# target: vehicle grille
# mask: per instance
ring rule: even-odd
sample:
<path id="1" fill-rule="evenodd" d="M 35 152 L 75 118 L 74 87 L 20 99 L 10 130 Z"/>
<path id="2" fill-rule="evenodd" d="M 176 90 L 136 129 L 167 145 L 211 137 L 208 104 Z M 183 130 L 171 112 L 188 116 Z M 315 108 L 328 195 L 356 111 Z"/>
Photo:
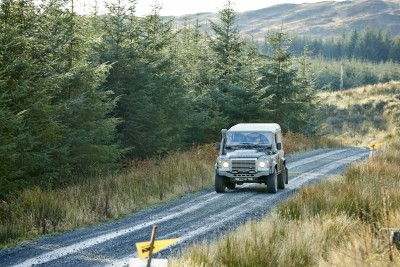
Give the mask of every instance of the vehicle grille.
<path id="1" fill-rule="evenodd" d="M 250 173 L 248 172 L 254 173 L 256 169 L 256 161 L 254 160 L 232 160 L 232 172 L 243 173 Z"/>

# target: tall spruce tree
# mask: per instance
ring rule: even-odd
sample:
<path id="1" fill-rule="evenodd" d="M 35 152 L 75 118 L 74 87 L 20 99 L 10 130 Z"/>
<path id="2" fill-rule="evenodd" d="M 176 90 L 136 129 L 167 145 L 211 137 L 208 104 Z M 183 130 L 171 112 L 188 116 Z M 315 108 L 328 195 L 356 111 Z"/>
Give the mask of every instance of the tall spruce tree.
<path id="1" fill-rule="evenodd" d="M 83 38 L 82 20 L 73 12 L 73 1 L 67 6 L 65 1 L 57 0 L 42 1 L 39 7 L 32 1 L 2 1 L 0 8 L 0 21 L 1 25 L 0 40 L 0 63 L 1 88 L 0 96 L 1 121 L 7 122 L 2 128 L 0 150 L 12 152 L 2 156 L 9 166 L 0 174 L 2 192 L 6 194 L 14 190 L 31 185 L 51 187 L 67 182 L 71 174 L 87 174 L 100 169 L 106 169 L 115 164 L 119 156 L 119 150 L 113 142 L 116 119 L 106 117 L 113 107 L 113 100 L 108 97 L 109 93 L 100 89 L 109 68 L 105 65 L 92 65 L 88 60 L 90 37 Z"/>
<path id="2" fill-rule="evenodd" d="M 50 183 L 53 177 L 57 176 L 59 170 L 55 158 L 63 151 L 58 145 L 62 137 L 62 125 L 58 124 L 56 109 L 52 104 L 52 92 L 51 88 L 44 86 L 45 77 L 42 76 L 39 61 L 36 57 L 36 52 L 40 45 L 40 41 L 38 37 L 38 31 L 40 24 L 38 20 L 39 11 L 32 1 L 8 1 L 2 1 L 0 8 L 0 92 L 1 128 L 0 149 L 5 153 L 1 153 L 1 161 L 6 167 L 0 173 L 0 185 L 2 196 L 28 185 L 41 185 Z"/>
<path id="3" fill-rule="evenodd" d="M 297 73 L 293 66 L 292 55 L 287 48 L 290 40 L 281 28 L 281 31 L 270 33 L 267 37 L 267 45 L 269 49 L 268 54 L 266 58 L 265 65 L 262 71 L 263 77 L 261 84 L 267 89 L 263 98 L 270 98 L 272 101 L 270 119 L 277 123 L 281 124 L 284 130 L 288 130 L 289 126 L 286 121 L 285 118 L 288 113 L 289 104 L 293 102 L 292 100 L 296 94 L 295 81 Z"/>
<path id="4" fill-rule="evenodd" d="M 253 121 L 257 118 L 261 119 L 260 112 L 262 110 L 257 91 L 256 77 L 254 77 L 255 72 L 251 71 L 252 67 L 250 62 L 253 51 L 246 49 L 245 41 L 241 37 L 236 24 L 236 14 L 232 7 L 232 3 L 228 1 L 224 9 L 219 12 L 220 25 L 211 21 L 211 25 L 214 35 L 210 42 L 210 46 L 213 53 L 214 73 L 214 81 L 216 86 L 213 90 L 212 95 L 218 104 L 223 115 L 227 117 L 230 124 Z"/>
<path id="5" fill-rule="evenodd" d="M 300 75 L 298 69 L 296 69 L 293 54 L 288 50 L 291 40 L 287 33 L 283 32 L 283 25 L 280 31 L 270 33 L 267 37 L 267 43 L 269 50 L 262 73 L 263 77 L 261 83 L 265 89 L 264 98 L 269 98 L 271 102 L 270 119 L 280 124 L 285 131 L 289 130 L 294 131 L 303 131 L 304 123 L 307 123 L 305 114 L 308 110 L 309 104 L 312 100 L 313 92 L 308 72 L 307 52 L 304 56 L 301 64 Z"/>
<path id="6" fill-rule="evenodd" d="M 53 74 L 48 78 L 53 83 L 48 86 L 55 87 L 53 101 L 57 108 L 58 118 L 64 129 L 63 133 L 62 146 L 67 150 L 67 157 L 60 163 L 69 168 L 71 172 L 82 174 L 92 174 L 96 172 L 109 170 L 117 163 L 121 152 L 114 141 L 114 133 L 118 120 L 108 116 L 115 105 L 115 101 L 111 96 L 112 92 L 106 91 L 102 87 L 108 74 L 109 66 L 95 62 L 90 62 L 93 37 L 89 35 L 85 26 L 86 20 L 75 13 L 74 6 L 74 0 L 66 1 L 50 0 L 44 13 L 42 22 L 45 32 L 53 33 L 41 37 L 48 42 L 44 51 L 49 51 L 46 56 L 54 60 L 51 70 Z M 55 48 L 53 43 L 59 43 Z"/>
<path id="7" fill-rule="evenodd" d="M 136 145 L 136 150 L 141 156 L 144 153 L 164 153 L 170 149 L 175 149 L 182 144 L 183 136 L 183 131 L 186 125 L 186 115 L 185 90 L 181 77 L 182 71 L 177 64 L 176 34 L 173 28 L 173 20 L 166 20 L 160 16 L 160 6 L 153 7 L 152 13 L 141 20 L 140 52 L 141 56 L 140 61 L 143 66 L 141 78 L 143 82 L 139 88 L 149 101 L 144 103 L 138 103 L 137 116 L 142 119 L 136 123 L 135 127 L 139 126 L 138 131 L 139 136 L 135 137 Z"/>
<path id="8" fill-rule="evenodd" d="M 309 53 L 307 43 L 304 47 L 303 54 L 298 60 L 300 66 L 298 70 L 298 78 L 296 84 L 298 88 L 298 94 L 296 97 L 296 101 L 295 106 L 296 112 L 291 112 L 288 118 L 288 122 L 290 126 L 290 130 L 294 132 L 300 132 L 308 135 L 313 134 L 318 131 L 319 125 L 319 119 L 316 113 L 317 106 L 316 101 L 316 92 L 314 88 L 314 76 L 311 70 L 311 65 Z"/>
<path id="9" fill-rule="evenodd" d="M 193 24 L 189 18 L 186 19 L 184 27 L 177 35 L 176 41 L 178 49 L 175 64 L 179 67 L 184 89 L 186 93 L 185 97 L 187 114 L 184 135 L 184 142 L 186 146 L 194 144 L 207 143 L 217 140 L 219 132 L 215 130 L 228 125 L 226 119 L 220 111 L 218 105 L 211 95 L 211 89 L 215 82 L 213 61 L 210 56 L 211 52 L 208 45 L 208 38 L 207 34 L 201 31 L 198 16 Z"/>
<path id="10" fill-rule="evenodd" d="M 173 45 L 175 38 L 172 21 L 165 21 L 159 14 L 159 7 L 155 7 L 150 15 L 138 19 L 134 13 L 134 0 L 127 6 L 119 2 L 108 6 L 108 13 L 104 20 L 105 33 L 103 37 L 103 51 L 102 60 L 114 63 L 106 86 L 113 89 L 119 98 L 115 114 L 123 120 L 118 129 L 119 137 L 124 147 L 129 149 L 125 156 L 132 157 L 147 157 L 159 153 L 163 153 L 167 150 L 180 145 L 184 126 L 184 92 L 180 80 L 179 68 L 174 64 L 175 50 Z"/>

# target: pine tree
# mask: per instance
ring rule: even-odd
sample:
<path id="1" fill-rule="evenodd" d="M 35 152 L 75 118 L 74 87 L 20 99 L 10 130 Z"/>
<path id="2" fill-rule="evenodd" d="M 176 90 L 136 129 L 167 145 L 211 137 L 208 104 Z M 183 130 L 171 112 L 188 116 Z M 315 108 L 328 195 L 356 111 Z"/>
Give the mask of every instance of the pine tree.
<path id="1" fill-rule="evenodd" d="M 303 55 L 299 59 L 300 66 L 298 72 L 298 77 L 296 82 L 298 93 L 296 97 L 296 101 L 294 109 L 297 111 L 289 113 L 288 122 L 290 126 L 290 130 L 294 132 L 300 132 L 308 135 L 316 133 L 319 127 L 319 120 L 317 115 L 315 111 L 317 110 L 316 97 L 316 92 L 314 88 L 314 75 L 311 69 L 311 64 L 309 55 L 308 46 L 304 45 Z"/>
<path id="2" fill-rule="evenodd" d="M 186 123 L 184 134 L 184 141 L 187 146 L 195 144 L 212 142 L 219 138 L 219 131 L 214 130 L 223 127 L 227 127 L 227 122 L 213 98 L 211 93 L 215 80 L 213 70 L 214 66 L 210 56 L 211 52 L 208 43 L 208 38 L 207 33 L 201 33 L 198 16 L 192 26 L 190 19 L 186 19 L 185 27 L 178 33 L 177 38 L 178 49 L 176 65 L 179 66 L 184 88 L 186 95 L 187 110 Z"/>
<path id="3" fill-rule="evenodd" d="M 357 29 L 354 29 L 354 30 L 351 35 L 348 43 L 347 50 L 347 57 L 350 59 L 354 58 L 356 54 L 356 49 L 358 45 L 359 39 L 359 35 Z"/>
<path id="4" fill-rule="evenodd" d="M 210 46 L 212 51 L 212 58 L 214 65 L 213 72 L 215 88 L 211 88 L 212 97 L 216 100 L 223 115 L 227 117 L 229 124 L 234 124 L 240 122 L 245 122 L 254 121 L 254 118 L 261 118 L 260 114 L 262 110 L 257 91 L 258 83 L 253 82 L 257 80 L 256 75 L 252 66 L 253 62 L 254 51 L 246 48 L 245 42 L 241 37 L 236 25 L 236 15 L 233 9 L 230 1 L 228 1 L 225 7 L 219 13 L 220 24 L 212 22 L 211 25 L 214 35 L 210 42 Z"/>
<path id="5" fill-rule="evenodd" d="M 296 72 L 294 68 L 293 69 L 292 55 L 288 50 L 288 44 L 290 40 L 281 28 L 281 31 L 270 33 L 267 37 L 267 43 L 270 50 L 266 58 L 265 66 L 262 71 L 263 77 L 261 84 L 266 88 L 266 92 L 263 98 L 270 98 L 272 101 L 270 118 L 268 119 L 281 124 L 285 131 L 289 128 L 285 120 L 290 103 L 293 103 L 292 99 L 296 92 L 295 84 Z"/>
<path id="6" fill-rule="evenodd" d="M 66 6 L 64 1 L 51 0 L 43 16 L 42 24 L 45 30 L 55 34 L 47 35 L 47 46 L 45 50 L 49 51 L 46 56 L 55 60 L 51 70 L 53 74 L 49 79 L 52 83 L 51 87 L 57 86 L 54 95 L 53 101 L 57 108 L 58 117 L 63 126 L 63 132 L 62 147 L 66 148 L 67 156 L 60 163 L 67 167 L 73 172 L 80 174 L 92 174 L 96 172 L 109 170 L 117 163 L 120 151 L 114 142 L 114 136 L 115 128 L 118 122 L 115 118 L 109 118 L 108 115 L 112 110 L 115 104 L 110 92 L 104 91 L 102 87 L 108 74 L 109 66 L 90 62 L 94 38 L 86 32 L 86 20 L 75 13 L 73 0 Z M 53 43 L 58 43 L 57 47 L 52 47 Z"/>
<path id="7" fill-rule="evenodd" d="M 137 154 L 141 156 L 153 153 L 165 153 L 167 150 L 176 148 L 181 145 L 183 136 L 183 130 L 185 126 L 186 111 L 185 92 L 182 80 L 180 67 L 176 65 L 177 50 L 175 45 L 176 35 L 173 30 L 173 21 L 169 20 L 165 21 L 160 15 L 160 8 L 155 6 L 151 14 L 145 17 L 141 21 L 141 33 L 139 47 L 141 56 L 140 61 L 143 66 L 142 70 L 147 75 L 140 77 L 145 79 L 139 88 L 139 92 L 145 95 L 149 102 L 145 103 L 138 103 L 138 108 L 137 115 L 142 118 L 134 126 L 139 127 L 138 132 L 141 141 L 135 144 L 135 149 Z"/>
<path id="8" fill-rule="evenodd" d="M 40 24 L 38 20 L 39 11 L 32 1 L 2 1 L 0 8 L 0 72 L 1 76 L 0 93 L 0 113 L 2 124 L 2 136 L 0 140 L 0 150 L 7 154 L 2 154 L 2 161 L 7 166 L 0 174 L 1 191 L 4 195 L 28 185 L 46 185 L 50 183 L 53 177 L 57 176 L 59 170 L 55 159 L 63 150 L 58 146 L 62 136 L 62 126 L 57 120 L 56 110 L 52 103 L 52 89 L 43 85 L 46 78 L 42 76 L 39 61 L 36 54 L 41 44 L 37 34 Z"/>
<path id="9" fill-rule="evenodd" d="M 83 36 L 83 22 L 73 11 L 73 0 L 68 7 L 63 0 L 43 1 L 38 8 L 33 1 L 2 1 L 0 12 L 1 34 L 0 63 L 1 83 L 0 101 L 1 105 L 0 121 L 7 122 L 1 131 L 5 133 L 0 140 L 0 150 L 7 151 L 7 171 L 1 172 L 0 178 L 5 194 L 13 190 L 32 185 L 51 187 L 67 182 L 71 174 L 88 174 L 95 170 L 106 169 L 115 164 L 119 157 L 119 150 L 113 142 L 116 119 L 107 117 L 114 105 L 107 92 L 100 89 L 107 74 L 108 65 L 92 65 L 89 61 L 91 39 Z"/>
<path id="10" fill-rule="evenodd" d="M 397 36 L 397 38 L 396 36 L 392 42 L 392 45 L 389 51 L 389 58 L 398 63 L 400 63 L 400 36 Z"/>
<path id="11" fill-rule="evenodd" d="M 185 125 L 184 121 L 185 113 L 184 92 L 181 82 L 179 68 L 174 64 L 175 58 L 173 21 L 164 21 L 159 14 L 159 7 L 155 7 L 150 15 L 138 19 L 134 13 L 134 7 L 135 1 L 131 1 L 127 8 L 121 1 L 108 7 L 108 13 L 104 20 L 103 52 L 101 60 L 114 63 L 107 81 L 107 87 L 114 90 L 120 99 L 114 113 L 123 120 L 118 129 L 119 138 L 124 147 L 129 149 L 125 156 L 130 157 L 147 157 L 155 154 L 162 153 L 171 148 L 179 147 L 182 139 L 182 132 Z"/>
<path id="12" fill-rule="evenodd" d="M 306 54 L 303 58 L 300 71 L 295 68 L 293 55 L 289 50 L 289 46 L 291 41 L 287 33 L 283 32 L 283 26 L 280 31 L 270 33 L 267 37 L 267 43 L 270 50 L 266 58 L 265 64 L 262 72 L 263 76 L 261 83 L 265 88 L 265 93 L 263 97 L 271 100 L 271 107 L 269 119 L 280 124 L 285 131 L 289 130 L 294 131 L 303 131 L 305 125 L 301 125 L 306 122 L 305 114 L 312 99 L 311 80 L 308 73 L 308 64 Z"/>

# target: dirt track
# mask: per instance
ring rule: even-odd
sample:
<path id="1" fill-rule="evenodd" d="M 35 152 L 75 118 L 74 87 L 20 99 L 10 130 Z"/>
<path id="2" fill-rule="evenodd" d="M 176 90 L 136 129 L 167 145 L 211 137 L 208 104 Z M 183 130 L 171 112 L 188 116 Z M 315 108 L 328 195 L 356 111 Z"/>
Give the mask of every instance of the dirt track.
<path id="1" fill-rule="evenodd" d="M 287 159 L 289 171 L 289 183 L 285 190 L 280 190 L 275 194 L 267 194 L 265 185 L 246 185 L 240 186 L 223 194 L 216 194 L 212 187 L 208 190 L 188 195 L 182 198 L 135 213 L 121 220 L 94 227 L 82 229 L 61 234 L 57 236 L 47 236 L 23 245 L 0 251 L 0 266 L 30 266 L 34 265 L 45 266 L 126 266 L 130 257 L 137 257 L 135 246 L 136 242 L 148 241 L 153 223 L 158 225 L 157 239 L 180 238 L 180 242 L 156 254 L 156 258 L 165 258 L 175 254 L 183 247 L 196 241 L 214 239 L 219 235 L 232 230 L 248 220 L 261 218 L 279 203 L 283 201 L 305 184 L 314 183 L 331 175 L 339 173 L 350 163 L 368 156 L 369 150 L 356 148 L 342 149 L 316 150 L 310 152 L 294 155 Z"/>

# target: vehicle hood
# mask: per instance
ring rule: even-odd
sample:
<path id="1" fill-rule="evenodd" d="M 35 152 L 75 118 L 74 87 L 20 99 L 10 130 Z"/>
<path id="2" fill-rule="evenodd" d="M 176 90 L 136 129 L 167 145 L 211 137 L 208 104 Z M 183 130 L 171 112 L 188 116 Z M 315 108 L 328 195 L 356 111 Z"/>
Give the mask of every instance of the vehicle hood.
<path id="1" fill-rule="evenodd" d="M 239 158 L 258 158 L 262 156 L 265 156 L 266 154 L 262 152 L 258 152 L 257 150 L 234 150 L 236 151 L 229 152 L 225 155 L 230 159 Z"/>

